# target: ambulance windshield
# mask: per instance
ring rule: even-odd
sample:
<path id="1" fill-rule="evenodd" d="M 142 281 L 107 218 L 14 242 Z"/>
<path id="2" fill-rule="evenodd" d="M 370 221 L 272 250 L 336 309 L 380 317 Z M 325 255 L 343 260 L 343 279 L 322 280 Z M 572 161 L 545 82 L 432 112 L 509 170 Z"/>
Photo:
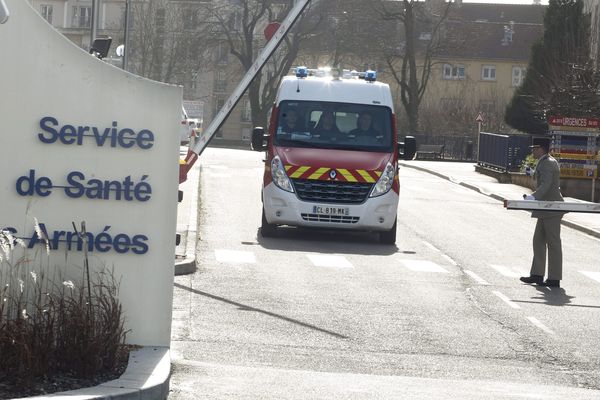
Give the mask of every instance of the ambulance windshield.
<path id="1" fill-rule="evenodd" d="M 388 107 L 371 105 L 327 102 L 309 101 L 285 101 L 280 103 L 276 130 L 275 145 L 291 147 L 309 147 L 382 152 L 389 152 L 393 149 L 392 114 Z"/>

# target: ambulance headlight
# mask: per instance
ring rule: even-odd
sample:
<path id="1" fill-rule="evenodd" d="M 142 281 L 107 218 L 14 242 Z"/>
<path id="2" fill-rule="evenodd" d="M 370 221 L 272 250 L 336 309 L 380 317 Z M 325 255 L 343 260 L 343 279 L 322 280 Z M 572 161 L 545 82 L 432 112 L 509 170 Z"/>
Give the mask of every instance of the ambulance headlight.
<path id="1" fill-rule="evenodd" d="M 294 190 L 289 178 L 287 175 L 284 167 L 279 156 L 275 156 L 271 162 L 271 172 L 273 181 L 277 187 L 285 191 L 292 192 L 293 194 Z"/>
<path id="2" fill-rule="evenodd" d="M 375 197 L 380 196 L 388 192 L 392 187 L 394 181 L 395 173 L 395 169 L 392 164 L 388 162 L 382 174 L 377 182 L 374 187 L 369 197 Z"/>

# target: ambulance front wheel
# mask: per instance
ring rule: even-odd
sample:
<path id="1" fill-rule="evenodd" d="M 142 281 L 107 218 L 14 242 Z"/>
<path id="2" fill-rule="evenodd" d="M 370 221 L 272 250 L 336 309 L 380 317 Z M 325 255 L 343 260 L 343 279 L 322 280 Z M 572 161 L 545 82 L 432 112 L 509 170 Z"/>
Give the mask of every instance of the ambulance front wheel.
<path id="1" fill-rule="evenodd" d="M 276 236 L 277 230 L 277 226 L 273 224 L 269 224 L 266 219 L 264 209 L 262 211 L 262 216 L 261 229 L 260 229 L 262 238 L 263 237 L 272 237 Z"/>
<path id="2" fill-rule="evenodd" d="M 386 244 L 391 245 L 395 244 L 396 240 L 397 221 L 395 221 L 391 229 L 387 231 L 383 231 L 379 232 L 379 240 L 381 244 Z"/>

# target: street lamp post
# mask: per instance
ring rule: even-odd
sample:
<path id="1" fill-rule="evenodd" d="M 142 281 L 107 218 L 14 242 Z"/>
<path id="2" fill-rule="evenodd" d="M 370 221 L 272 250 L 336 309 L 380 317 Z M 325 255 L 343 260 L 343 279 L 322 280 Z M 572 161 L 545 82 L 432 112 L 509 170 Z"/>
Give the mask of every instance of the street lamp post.
<path id="1" fill-rule="evenodd" d="M 91 18 L 90 25 L 91 29 L 90 34 L 90 48 L 97 36 L 98 15 L 99 13 L 99 1 L 101 0 L 92 0 L 91 13 Z"/>
<path id="2" fill-rule="evenodd" d="M 124 39 L 124 43 L 123 62 L 122 67 L 126 72 L 128 68 L 129 54 L 130 30 L 131 0 L 126 0 L 125 9 L 125 16 Z"/>

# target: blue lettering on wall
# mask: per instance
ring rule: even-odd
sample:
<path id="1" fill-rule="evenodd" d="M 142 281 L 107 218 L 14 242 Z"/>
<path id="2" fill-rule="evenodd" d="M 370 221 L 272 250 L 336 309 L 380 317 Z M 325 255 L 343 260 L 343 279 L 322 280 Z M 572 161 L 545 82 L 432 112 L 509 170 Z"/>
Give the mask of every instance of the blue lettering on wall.
<path id="1" fill-rule="evenodd" d="M 143 129 L 138 132 L 130 128 L 118 128 L 118 121 L 113 121 L 111 127 L 101 128 L 93 126 L 76 126 L 68 124 L 62 125 L 55 117 L 47 116 L 41 119 L 39 125 L 42 132 L 38 133 L 38 137 L 41 142 L 48 144 L 59 142 L 66 145 L 83 145 L 85 138 L 91 138 L 90 140 L 100 147 L 107 145 L 113 147 L 131 148 L 135 146 L 141 149 L 146 150 L 152 148 L 154 143 L 154 136 L 153 132 L 147 129 Z"/>
<path id="2" fill-rule="evenodd" d="M 36 194 L 42 197 L 45 197 L 51 194 L 52 182 L 49 178 L 45 177 L 41 177 L 35 180 L 35 170 L 31 169 L 28 174 L 30 175 L 18 177 L 16 184 L 16 190 L 19 195 L 24 196 L 31 196 Z"/>
<path id="3" fill-rule="evenodd" d="M 122 180 L 102 180 L 94 178 L 86 179 L 85 173 L 78 171 L 72 171 L 66 176 L 67 185 L 62 186 L 58 185 L 54 185 L 51 179 L 43 176 L 36 178 L 36 171 L 31 169 L 28 175 L 24 175 L 18 178 L 16 182 L 16 190 L 19 195 L 24 196 L 31 196 L 36 195 L 45 197 L 51 194 L 53 188 L 61 188 L 68 197 L 75 198 L 82 198 L 106 200 L 119 200 L 144 202 L 151 199 L 152 191 L 152 186 L 146 181 L 149 175 L 143 175 L 138 183 L 129 175 Z"/>
<path id="4" fill-rule="evenodd" d="M 59 230 L 49 231 L 44 223 L 39 223 L 39 230 L 34 231 L 31 237 L 23 238 L 26 242 L 27 248 L 32 249 L 38 244 L 50 250 L 58 250 L 61 243 L 65 244 L 68 250 L 84 251 L 84 247 L 90 252 L 96 251 L 102 253 L 108 252 L 112 250 L 121 254 L 131 253 L 139 255 L 145 254 L 149 251 L 148 236 L 142 234 L 138 234 L 131 236 L 123 233 L 111 234 L 109 231 L 112 226 L 105 226 L 102 232 L 95 234 L 89 231 L 84 235 L 80 235 L 73 231 L 61 231 Z M 17 235 L 17 230 L 13 228 L 7 228 L 4 230 L 9 230 L 13 235 Z"/>

